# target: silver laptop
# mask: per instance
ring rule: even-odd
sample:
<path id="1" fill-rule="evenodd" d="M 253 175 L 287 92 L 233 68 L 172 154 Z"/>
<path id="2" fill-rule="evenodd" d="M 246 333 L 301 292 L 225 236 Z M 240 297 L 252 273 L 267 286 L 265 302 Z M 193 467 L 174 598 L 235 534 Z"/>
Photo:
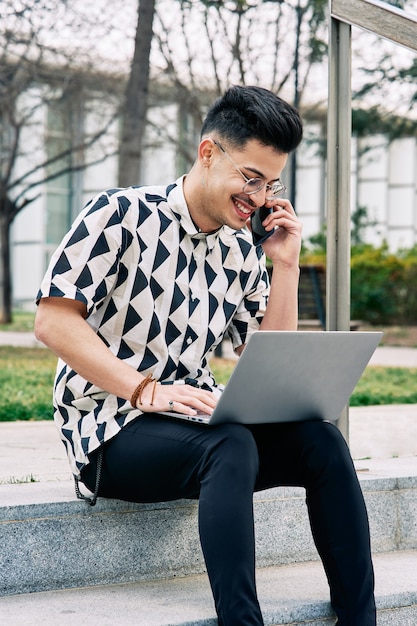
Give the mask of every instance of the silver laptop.
<path id="1" fill-rule="evenodd" d="M 334 421 L 338 419 L 343 408 L 348 404 L 350 396 L 382 336 L 383 332 L 305 331 L 258 331 L 252 335 L 244 351 L 238 360 L 230 378 L 211 416 L 200 414 L 192 416 L 172 412 L 164 414 L 174 418 L 185 419 L 211 425 L 234 422 L 245 424 L 300 421 L 314 419 Z"/>

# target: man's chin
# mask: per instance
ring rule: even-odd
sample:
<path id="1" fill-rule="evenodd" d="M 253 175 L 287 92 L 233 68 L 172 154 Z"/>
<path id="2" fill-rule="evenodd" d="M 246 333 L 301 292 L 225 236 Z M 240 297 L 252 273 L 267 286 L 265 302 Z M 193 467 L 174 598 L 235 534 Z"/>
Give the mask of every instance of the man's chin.
<path id="1" fill-rule="evenodd" d="M 224 224 L 235 231 L 240 230 L 246 227 L 248 222 L 248 220 L 242 221 L 244 220 L 240 220 L 240 224 L 238 221 L 234 221 L 234 223 Z"/>

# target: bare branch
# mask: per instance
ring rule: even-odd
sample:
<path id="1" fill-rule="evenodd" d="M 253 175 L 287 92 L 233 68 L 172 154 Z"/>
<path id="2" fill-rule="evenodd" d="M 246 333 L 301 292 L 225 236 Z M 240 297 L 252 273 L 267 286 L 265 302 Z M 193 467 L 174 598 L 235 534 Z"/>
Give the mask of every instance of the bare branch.
<path id="1" fill-rule="evenodd" d="M 50 182 L 66 174 L 84 170 L 87 168 L 101 163 L 111 156 L 117 155 L 117 150 L 103 155 L 100 157 L 87 163 L 65 167 L 58 171 L 44 177 L 42 181 L 38 180 L 28 184 L 25 189 L 25 190 L 18 194 L 14 200 L 14 204 L 16 205 L 16 209 L 12 214 L 13 218 L 26 206 L 42 195 L 41 193 L 38 194 L 30 199 L 25 198 L 26 194 L 31 190 L 39 186 Z M 22 202 L 19 204 L 20 198 L 24 198 Z"/>
<path id="2" fill-rule="evenodd" d="M 76 153 L 80 153 L 97 144 L 98 140 L 106 135 L 108 130 L 113 123 L 116 116 L 113 116 L 100 130 L 95 133 L 87 140 L 75 146 L 71 146 L 65 150 L 54 156 L 36 164 L 32 169 L 25 171 L 23 175 L 9 184 L 8 188 L 8 192 L 13 189 L 23 184 L 35 174 L 39 172 L 44 172 L 54 164 L 59 162 Z M 57 177 L 56 175 L 47 175 L 43 174 L 39 180 L 34 183 L 30 183 L 26 190 L 47 182 Z M 89 165 L 84 164 L 79 166 L 65 169 L 61 171 L 60 175 L 69 171 L 73 171 L 83 169 Z M 18 199 L 26 192 L 24 191 L 17 196 Z M 97 162 L 102 162 L 103 158 Z M 104 158 L 108 156 L 107 154 Z"/>

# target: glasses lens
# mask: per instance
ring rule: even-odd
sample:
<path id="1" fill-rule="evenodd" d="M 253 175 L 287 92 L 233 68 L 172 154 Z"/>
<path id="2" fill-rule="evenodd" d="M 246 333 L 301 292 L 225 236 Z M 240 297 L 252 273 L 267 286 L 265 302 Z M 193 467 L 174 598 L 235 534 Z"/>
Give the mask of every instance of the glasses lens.
<path id="1" fill-rule="evenodd" d="M 257 192 L 261 190 L 265 185 L 264 181 L 262 179 L 258 178 L 252 178 L 247 181 L 243 187 L 243 192 L 248 194 L 252 194 Z"/>
<path id="2" fill-rule="evenodd" d="M 280 181 L 277 181 L 277 182 L 271 185 L 270 188 L 272 195 L 279 195 L 283 194 L 286 190 L 286 186 Z"/>

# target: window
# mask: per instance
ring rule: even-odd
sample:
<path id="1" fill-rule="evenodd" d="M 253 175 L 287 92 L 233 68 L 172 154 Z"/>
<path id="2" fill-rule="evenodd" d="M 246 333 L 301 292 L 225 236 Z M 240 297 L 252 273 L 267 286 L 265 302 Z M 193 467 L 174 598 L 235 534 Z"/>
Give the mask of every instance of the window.
<path id="1" fill-rule="evenodd" d="M 71 164 L 71 114 L 68 100 L 59 100 L 49 102 L 47 117 L 46 152 L 48 163 L 46 167 L 47 178 L 51 177 L 46 184 L 46 224 L 45 241 L 47 245 L 56 246 L 61 240 L 71 223 L 71 204 L 72 178 L 70 170 Z"/>

